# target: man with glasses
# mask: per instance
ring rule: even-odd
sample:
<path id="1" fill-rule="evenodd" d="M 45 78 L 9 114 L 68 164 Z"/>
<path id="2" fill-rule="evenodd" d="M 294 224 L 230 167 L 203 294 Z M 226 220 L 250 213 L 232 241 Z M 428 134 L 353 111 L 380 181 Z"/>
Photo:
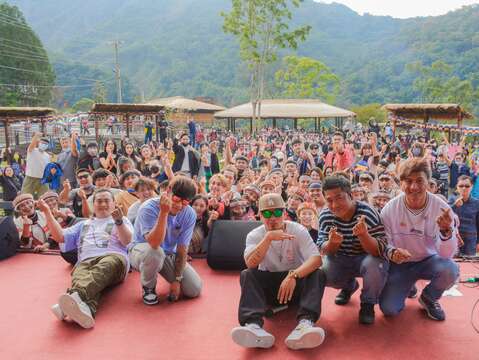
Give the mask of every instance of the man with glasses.
<path id="1" fill-rule="evenodd" d="M 441 321 L 445 320 L 445 314 L 438 301 L 444 292 L 454 284 L 459 274 L 458 266 L 452 259 L 457 249 L 457 236 L 451 208 L 439 197 L 428 192 L 427 187 L 432 174 L 428 161 L 420 158 L 407 159 L 400 165 L 399 172 L 401 187 L 403 194 L 391 200 L 384 208 L 381 213 L 388 241 L 391 245 L 405 249 L 405 255 L 402 259 L 403 263 L 391 264 L 387 281 L 380 298 L 380 307 L 385 316 L 393 316 L 399 314 L 405 306 L 405 300 L 414 285 L 419 279 L 430 280 L 419 298 L 419 302 L 431 319 Z"/>
<path id="2" fill-rule="evenodd" d="M 470 177 L 462 175 L 458 178 L 457 185 L 457 190 L 458 196 L 450 202 L 452 205 L 452 210 L 458 215 L 460 223 L 459 228 L 460 235 L 464 243 L 464 244 L 460 249 L 460 254 L 468 256 L 476 256 L 476 251 L 479 228 L 479 200 L 471 196 L 471 192 L 473 183 Z"/>
<path id="3" fill-rule="evenodd" d="M 318 346 L 324 341 L 325 335 L 324 330 L 314 325 L 319 318 L 321 309 L 321 301 L 324 290 L 324 274 L 318 269 L 321 264 L 321 257 L 314 243 L 305 227 L 295 222 L 285 221 L 285 204 L 280 194 L 271 193 L 262 196 L 259 201 L 260 219 L 264 224 L 247 234 L 244 256 L 246 264 L 248 268 L 241 273 L 240 281 L 241 287 L 241 295 L 239 307 L 239 322 L 241 326 L 234 328 L 231 334 L 234 342 L 244 347 L 271 348 L 274 344 L 275 340 L 274 336 L 263 329 L 263 319 L 268 306 L 286 305 L 292 303 L 299 303 L 299 309 L 297 315 L 298 325 L 285 340 L 286 345 L 291 349 L 312 348 Z"/>
<path id="4" fill-rule="evenodd" d="M 127 250 L 127 246 L 131 241 L 133 229 L 132 225 L 116 206 L 113 195 L 108 189 L 100 189 L 93 194 L 93 202 L 95 217 L 78 223 L 69 228 L 63 229 L 56 219 L 50 208 L 44 200 L 38 200 L 38 207 L 44 215 L 53 240 L 63 245 L 66 252 L 78 249 L 78 261 L 73 270 L 71 286 L 66 293 L 60 296 L 58 303 L 52 307 L 52 311 L 58 319 L 63 320 L 67 317 L 84 328 L 92 328 L 95 323 L 94 319 L 103 290 L 124 280 L 129 268 Z"/>
<path id="5" fill-rule="evenodd" d="M 76 217 L 81 217 L 88 218 L 90 215 L 90 210 L 88 200 L 93 193 L 95 189 L 91 175 L 88 169 L 83 168 L 76 171 L 77 184 L 80 186 L 74 189 L 71 188 L 71 184 L 68 179 L 63 182 L 63 189 L 59 195 L 59 202 L 62 204 L 72 203 L 72 209 Z"/>
<path id="6" fill-rule="evenodd" d="M 129 254 L 132 267 L 141 272 L 141 283 L 143 291 L 143 302 L 147 305 L 156 305 L 159 301 L 156 291 L 158 273 L 170 284 L 169 301 L 178 301 L 181 292 L 184 296 L 191 298 L 199 296 L 202 288 L 202 282 L 199 276 L 192 266 L 187 263 L 187 253 L 196 221 L 196 213 L 189 203 L 196 194 L 196 186 L 192 180 L 183 176 L 176 176 L 171 182 L 167 191 L 156 197 L 148 200 L 140 207 L 135 223 L 134 240 L 129 250 Z"/>

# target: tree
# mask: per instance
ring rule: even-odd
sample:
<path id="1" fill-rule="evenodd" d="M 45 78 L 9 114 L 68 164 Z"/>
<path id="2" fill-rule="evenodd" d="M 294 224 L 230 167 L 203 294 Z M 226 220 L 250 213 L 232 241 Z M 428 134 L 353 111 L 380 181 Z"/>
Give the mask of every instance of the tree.
<path id="1" fill-rule="evenodd" d="M 29 26 L 20 10 L 15 6 L 11 6 L 5 3 L 0 3 L 0 26 L 0 85 L 0 105 L 34 106 L 50 105 L 52 98 L 52 90 L 55 80 L 55 75 L 45 50 L 40 40 Z"/>
<path id="2" fill-rule="evenodd" d="M 382 123 L 386 121 L 386 111 L 382 108 L 381 104 L 375 103 L 368 104 L 361 106 L 352 107 L 351 111 L 355 112 L 357 116 L 357 120 L 362 123 L 366 125 L 371 118 L 375 118 L 378 123 Z"/>
<path id="3" fill-rule="evenodd" d="M 319 98 L 329 103 L 334 103 L 340 88 L 339 78 L 331 72 L 330 68 L 321 62 L 317 60 L 307 57 L 288 56 L 283 59 L 283 67 L 275 73 L 275 83 L 280 96 L 292 98 Z"/>
<path id="4" fill-rule="evenodd" d="M 437 102 L 456 103 L 460 104 L 465 108 L 471 110 L 479 94 L 478 89 L 474 88 L 472 81 L 468 79 L 463 80 L 453 74 L 453 67 L 441 61 L 437 61 L 432 63 L 430 67 L 424 66 L 421 62 L 417 62 L 407 65 L 406 69 L 418 76 L 413 84 L 414 88 L 419 92 L 421 98 L 420 102 L 428 102 L 432 103 Z"/>
<path id="5" fill-rule="evenodd" d="M 92 107 L 95 103 L 95 101 L 91 99 L 87 98 L 82 98 L 73 105 L 73 110 L 77 112 L 86 112 L 90 111 Z"/>
<path id="6" fill-rule="evenodd" d="M 103 83 L 99 81 L 96 81 L 95 84 L 93 91 L 94 102 L 99 103 L 105 103 L 107 98 L 107 90 Z"/>
<path id="7" fill-rule="evenodd" d="M 277 60 L 277 50 L 287 48 L 296 49 L 299 41 L 304 41 L 310 30 L 310 26 L 305 26 L 290 30 L 288 22 L 292 17 L 290 6 L 298 7 L 303 0 L 232 0 L 232 9 L 230 13 L 222 13 L 224 20 L 223 28 L 225 32 L 233 34 L 239 41 L 241 58 L 248 66 L 250 73 L 250 96 L 253 108 L 252 124 L 256 119 L 256 115 L 261 119 L 261 101 L 264 94 L 265 74 L 266 66 Z"/>

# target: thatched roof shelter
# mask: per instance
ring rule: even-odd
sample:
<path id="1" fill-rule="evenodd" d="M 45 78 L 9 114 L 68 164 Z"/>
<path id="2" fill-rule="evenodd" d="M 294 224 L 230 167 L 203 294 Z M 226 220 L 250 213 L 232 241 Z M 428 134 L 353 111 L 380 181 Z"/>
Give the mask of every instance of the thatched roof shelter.
<path id="1" fill-rule="evenodd" d="M 158 105 L 164 106 L 164 107 L 169 109 L 176 110 L 192 112 L 215 112 L 220 111 L 226 109 L 225 107 L 205 102 L 187 98 L 180 96 L 174 96 L 176 97 L 159 98 L 155 98 L 145 103 L 145 104 Z"/>
<path id="2" fill-rule="evenodd" d="M 294 119 L 294 126 L 296 129 L 297 119 L 305 118 L 314 119 L 316 129 L 320 119 L 333 118 L 337 119 L 352 118 L 356 116 L 354 112 L 330 105 L 322 102 L 316 99 L 267 99 L 261 101 L 261 118 L 266 119 L 273 119 L 273 126 L 276 127 L 276 119 Z M 222 111 L 215 113 L 215 118 L 226 118 L 229 122 L 229 127 L 234 129 L 235 119 L 252 119 L 253 115 L 253 107 L 251 102 Z M 250 125 L 252 131 L 252 121 Z"/>
<path id="3" fill-rule="evenodd" d="M 269 100 L 262 100 L 261 105 L 261 118 L 287 118 L 291 119 L 304 118 L 318 118 L 355 117 L 356 113 L 344 109 L 327 104 L 315 99 L 273 99 Z M 229 109 L 215 113 L 215 118 L 251 118 L 253 115 L 253 107 L 251 103 L 246 103 Z"/>
<path id="4" fill-rule="evenodd" d="M 458 104 L 387 104 L 382 107 L 393 115 L 411 119 L 425 119 L 448 120 L 469 119 L 473 118 L 473 115 L 466 111 Z"/>
<path id="5" fill-rule="evenodd" d="M 150 113 L 148 114 L 158 113 L 166 108 L 160 105 L 142 104 L 130 104 L 108 103 L 97 103 L 93 105 L 90 113 L 97 114 L 124 114 L 128 113 L 135 114 L 139 114 Z"/>
<path id="6" fill-rule="evenodd" d="M 388 111 L 388 118 L 393 122 L 393 131 L 395 135 L 397 124 L 405 123 L 407 126 L 409 120 L 421 120 L 424 127 L 429 127 L 428 122 L 431 120 L 438 120 L 454 122 L 457 124 L 457 128 L 461 128 L 463 120 L 473 118 L 473 115 L 466 111 L 458 104 L 449 104 L 387 104 L 382 107 Z M 451 129 L 447 129 L 449 136 L 451 139 Z M 427 131 L 427 136 L 429 136 L 429 131 Z"/>
<path id="7" fill-rule="evenodd" d="M 4 123 L 5 141 L 6 147 L 10 147 L 9 124 L 10 124 L 27 120 L 36 120 L 42 122 L 42 131 L 44 131 L 46 118 L 56 113 L 55 109 L 46 107 L 0 107 L 0 122 Z"/>

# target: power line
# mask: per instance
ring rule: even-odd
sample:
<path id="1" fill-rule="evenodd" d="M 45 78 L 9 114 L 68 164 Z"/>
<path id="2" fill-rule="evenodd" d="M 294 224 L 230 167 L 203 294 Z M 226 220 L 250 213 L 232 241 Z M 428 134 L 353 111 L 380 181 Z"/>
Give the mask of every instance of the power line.
<path id="1" fill-rule="evenodd" d="M 5 38 L 0 37 L 0 40 L 6 41 L 21 45 L 25 46 L 26 44 L 24 43 Z M 37 48 L 41 49 L 45 49 L 41 46 L 33 45 L 32 44 L 28 44 L 28 46 Z"/>
<path id="2" fill-rule="evenodd" d="M 9 48 L 16 50 L 22 51 L 27 54 L 41 57 L 46 57 L 45 55 L 39 54 L 39 53 L 32 50 L 30 50 L 7 44 L 1 43 L 0 42 L 0 46 L 1 46 Z"/>
<path id="3" fill-rule="evenodd" d="M 22 18 L 9 15 L 7 13 L 3 12 L 4 13 L 0 13 L 0 15 L 8 18 L 12 18 L 11 19 L 16 21 L 23 20 Z"/>
<path id="4" fill-rule="evenodd" d="M 46 63 L 50 63 L 50 61 L 45 59 L 46 60 L 41 59 L 37 59 L 35 58 L 22 56 L 6 54 L 4 52 L 1 56 L 5 57 L 9 57 L 21 59 L 25 59 L 25 60 L 41 62 Z"/>
<path id="5" fill-rule="evenodd" d="M 31 32 L 31 28 L 28 27 L 19 23 L 15 23 L 11 20 L 10 20 L 3 18 L 0 15 L 0 22 L 4 23 L 4 24 L 16 27 L 21 28 L 25 30 L 30 30 Z"/>
<path id="6" fill-rule="evenodd" d="M 87 87 L 91 87 L 95 85 L 93 84 L 73 85 L 40 85 L 24 84 L 26 85 L 18 84 L 5 84 L 0 83 L 0 86 L 7 87 L 23 87 L 42 88 L 74 88 Z"/>
<path id="7" fill-rule="evenodd" d="M 5 68 L 20 71 L 22 71 L 34 73 L 39 73 L 44 74 L 46 73 L 41 71 L 37 71 L 26 69 L 13 67 L 2 65 L 0 65 L 1 68 Z"/>

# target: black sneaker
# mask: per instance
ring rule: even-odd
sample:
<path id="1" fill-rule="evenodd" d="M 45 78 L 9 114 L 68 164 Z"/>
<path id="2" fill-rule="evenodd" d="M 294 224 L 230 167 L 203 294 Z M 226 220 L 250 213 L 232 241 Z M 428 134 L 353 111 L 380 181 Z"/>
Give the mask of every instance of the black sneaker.
<path id="1" fill-rule="evenodd" d="M 416 285 L 413 285 L 409 292 L 407 297 L 410 299 L 416 298 L 417 296 L 418 289 L 417 289 Z"/>
<path id="2" fill-rule="evenodd" d="M 445 319 L 445 313 L 442 308 L 438 302 L 439 301 L 434 301 L 430 300 L 422 293 L 419 299 L 419 302 L 425 310 L 427 314 L 431 319 L 439 321 L 444 321 Z"/>
<path id="3" fill-rule="evenodd" d="M 361 305 L 359 313 L 359 323 L 370 325 L 368 324 L 373 324 L 375 320 L 375 317 L 374 304 L 365 303 L 361 303 Z"/>
<path id="4" fill-rule="evenodd" d="M 335 304 L 340 305 L 344 305 L 348 303 L 353 293 L 359 289 L 359 284 L 357 280 L 355 280 L 355 284 L 353 290 L 342 289 L 338 294 L 335 299 Z"/>
<path id="5" fill-rule="evenodd" d="M 151 289 L 146 287 L 143 287 L 143 300 L 144 304 L 149 305 L 155 305 L 159 303 L 158 297 L 156 293 L 156 289 L 154 288 Z"/>

